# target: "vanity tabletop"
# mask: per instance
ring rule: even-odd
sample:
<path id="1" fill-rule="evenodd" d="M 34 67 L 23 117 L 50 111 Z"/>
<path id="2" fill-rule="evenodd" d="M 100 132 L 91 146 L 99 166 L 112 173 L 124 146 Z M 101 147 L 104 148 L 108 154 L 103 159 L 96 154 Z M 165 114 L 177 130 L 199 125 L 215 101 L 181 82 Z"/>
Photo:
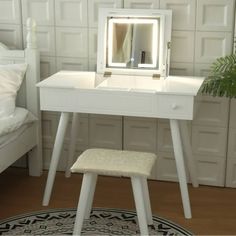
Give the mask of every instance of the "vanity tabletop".
<path id="1" fill-rule="evenodd" d="M 99 91 L 97 90 L 115 91 L 124 91 L 128 92 L 149 93 L 166 94 L 185 95 L 190 95 L 195 96 L 204 80 L 204 77 L 175 76 L 168 76 L 166 79 L 162 78 L 160 80 L 156 80 L 151 77 L 145 76 L 114 75 L 110 77 L 104 77 L 103 74 L 98 74 L 95 72 L 71 71 L 60 71 L 37 84 L 37 87 L 44 88 L 79 89 Z"/>

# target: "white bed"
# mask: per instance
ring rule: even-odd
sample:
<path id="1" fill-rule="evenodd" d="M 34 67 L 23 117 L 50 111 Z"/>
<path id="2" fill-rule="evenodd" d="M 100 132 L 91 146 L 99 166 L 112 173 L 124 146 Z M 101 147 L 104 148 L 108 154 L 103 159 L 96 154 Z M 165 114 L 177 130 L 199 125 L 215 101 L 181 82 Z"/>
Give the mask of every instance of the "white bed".
<path id="1" fill-rule="evenodd" d="M 8 50 L 8 48 L 2 44 L 0 44 L 0 64 L 12 64 L 27 63 L 27 69 L 24 80 L 18 93 L 16 102 L 16 106 L 19 107 L 25 108 L 34 115 L 35 119 L 29 118 L 27 123 L 22 125 L 12 132 L 6 133 L 0 136 L 0 173 L 3 171 L 24 155 L 27 154 L 28 158 L 29 175 L 34 176 L 40 176 L 42 173 L 42 156 L 41 133 L 41 119 L 39 107 L 38 91 L 35 85 L 40 79 L 40 67 L 39 52 L 36 47 L 35 22 L 31 19 L 27 19 L 27 45 L 25 50 Z"/>

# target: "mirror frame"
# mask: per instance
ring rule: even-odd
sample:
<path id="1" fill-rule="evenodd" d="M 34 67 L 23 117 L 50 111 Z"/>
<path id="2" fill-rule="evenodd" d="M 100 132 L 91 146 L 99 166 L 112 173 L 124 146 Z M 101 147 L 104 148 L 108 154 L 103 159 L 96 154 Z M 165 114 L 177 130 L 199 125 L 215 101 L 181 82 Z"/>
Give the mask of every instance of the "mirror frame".
<path id="1" fill-rule="evenodd" d="M 147 9 L 125 9 L 99 8 L 98 42 L 97 49 L 98 49 L 97 58 L 97 73 L 104 73 L 106 72 L 114 74 L 139 75 L 154 76 L 167 77 L 169 73 L 170 55 L 171 30 L 172 16 L 172 10 Z M 127 68 L 121 68 L 107 67 L 106 65 L 107 57 L 107 53 L 106 53 L 108 45 L 107 37 L 108 25 L 108 19 L 112 17 L 127 18 L 135 18 L 156 19 L 154 18 L 160 19 L 159 30 L 160 30 L 159 45 L 159 55 L 157 56 L 159 64 L 158 69 L 148 68 L 137 68 L 133 69 Z"/>

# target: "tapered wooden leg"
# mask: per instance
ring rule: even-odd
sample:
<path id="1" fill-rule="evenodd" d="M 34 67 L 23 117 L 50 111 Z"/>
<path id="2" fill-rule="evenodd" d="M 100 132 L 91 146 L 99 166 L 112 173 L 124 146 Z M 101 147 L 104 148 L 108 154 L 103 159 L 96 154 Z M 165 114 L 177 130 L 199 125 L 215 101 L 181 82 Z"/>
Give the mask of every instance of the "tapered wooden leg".
<path id="1" fill-rule="evenodd" d="M 76 146 L 76 141 L 79 125 L 79 114 L 77 113 L 73 113 L 72 123 L 71 130 L 70 140 L 68 154 L 67 164 L 65 176 L 68 177 L 72 176 L 71 175 L 71 173 L 70 169 L 73 163 L 74 157 Z"/>
<path id="2" fill-rule="evenodd" d="M 141 177 L 131 177 L 131 180 L 133 192 L 135 203 L 138 219 L 140 231 L 141 235 L 148 235 L 148 228 L 147 224 L 146 211 L 145 207 L 143 194 L 142 187 L 142 182 Z"/>
<path id="3" fill-rule="evenodd" d="M 180 187 L 181 192 L 182 200 L 184 211 L 185 218 L 190 219 L 188 218 L 192 218 L 191 211 L 190 202 L 189 198 L 187 182 L 183 154 L 181 139 L 178 121 L 173 119 L 171 119 L 170 122 L 171 132 L 173 144 L 177 170 Z"/>
<path id="4" fill-rule="evenodd" d="M 188 133 L 187 121 L 179 121 L 181 133 L 182 141 L 184 149 L 184 153 L 186 158 L 189 172 L 191 180 L 193 187 L 199 187 L 199 185 L 197 177 L 197 168 L 196 170 L 197 164 L 192 152 L 191 144 L 189 132 Z"/>
<path id="5" fill-rule="evenodd" d="M 54 145 L 53 150 L 50 166 L 49 170 L 48 175 L 46 186 L 43 199 L 43 206 L 47 206 L 49 203 L 53 185 L 58 164 L 61 152 L 63 145 L 64 138 L 65 134 L 69 119 L 69 113 L 61 113 L 61 115 L 58 127 Z"/>
<path id="6" fill-rule="evenodd" d="M 74 228 L 73 233 L 73 235 L 81 235 L 81 232 L 86 212 L 86 209 L 88 205 L 88 201 L 90 193 L 90 190 L 93 184 L 95 179 L 95 175 L 91 173 L 85 173 L 83 177 L 83 179 L 80 194 L 77 210 Z"/>
<path id="7" fill-rule="evenodd" d="M 148 225 L 153 225 L 152 213 L 151 208 L 150 199 L 148 186 L 147 179 L 145 178 L 141 178 L 142 184 L 142 188 L 144 201 L 146 213 L 147 221 Z"/>

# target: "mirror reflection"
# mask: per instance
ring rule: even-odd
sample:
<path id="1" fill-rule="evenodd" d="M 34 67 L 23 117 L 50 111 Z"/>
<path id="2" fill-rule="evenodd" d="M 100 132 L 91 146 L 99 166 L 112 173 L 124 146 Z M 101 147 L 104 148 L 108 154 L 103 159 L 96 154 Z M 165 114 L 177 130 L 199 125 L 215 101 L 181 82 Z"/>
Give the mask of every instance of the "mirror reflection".
<path id="1" fill-rule="evenodd" d="M 151 68 L 158 69 L 157 57 L 158 53 L 158 19 L 146 19 L 124 18 L 112 18 L 108 20 L 108 32 L 107 65 L 108 67 L 135 68 Z"/>

